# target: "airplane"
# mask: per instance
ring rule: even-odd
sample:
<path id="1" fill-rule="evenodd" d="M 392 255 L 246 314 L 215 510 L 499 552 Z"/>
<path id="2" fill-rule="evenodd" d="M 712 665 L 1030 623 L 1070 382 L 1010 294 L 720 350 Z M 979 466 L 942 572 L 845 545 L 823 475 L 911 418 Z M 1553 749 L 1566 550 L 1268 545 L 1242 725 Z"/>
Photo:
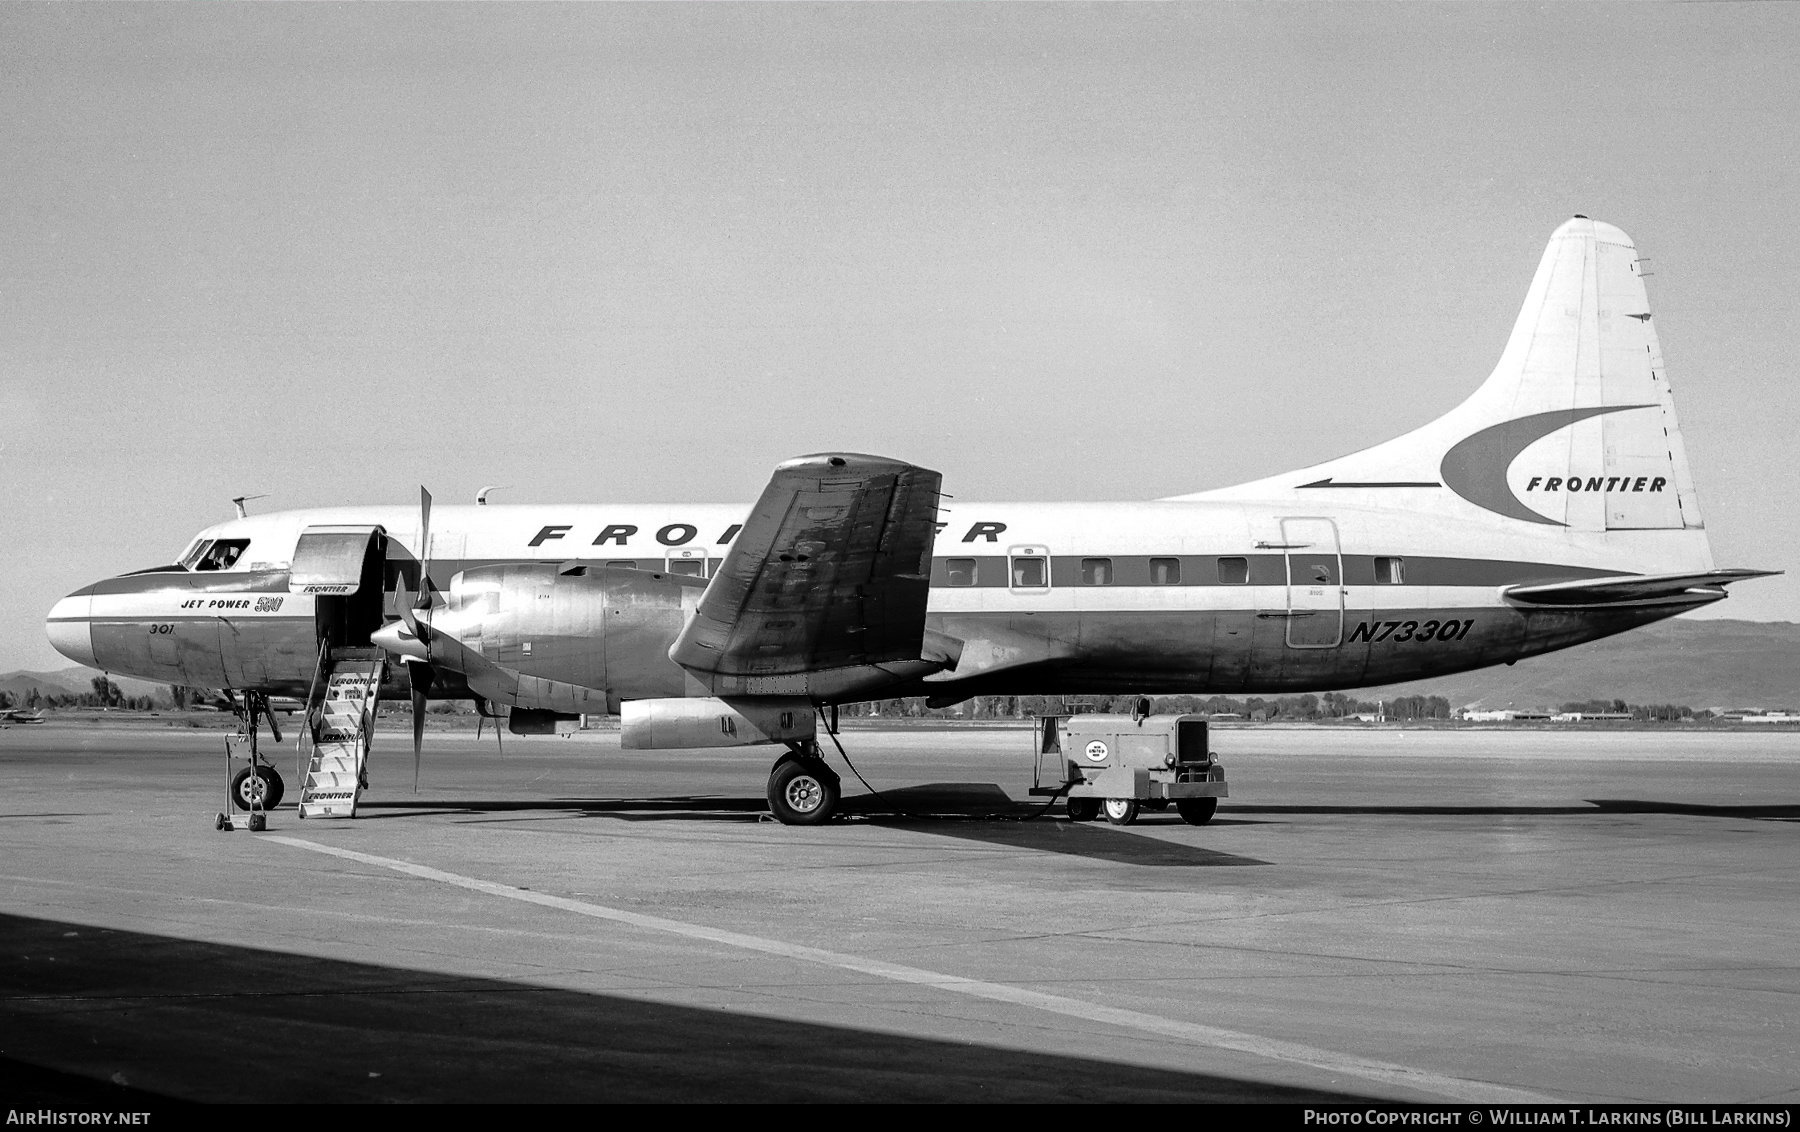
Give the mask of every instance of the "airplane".
<path id="1" fill-rule="evenodd" d="M 315 699 L 353 657 L 368 662 L 361 683 L 330 684 L 326 696 L 413 698 L 415 773 L 426 698 L 467 697 L 486 715 L 507 707 L 512 732 L 544 732 L 583 713 L 618 713 L 627 749 L 783 745 L 767 788 L 774 815 L 793 825 L 831 818 L 841 791 L 817 744 L 817 715 L 840 704 L 922 694 L 938 707 L 979 695 L 1266 694 L 1382 685 L 1501 664 L 1609 636 L 1725 599 L 1726 584 L 1775 572 L 1715 567 L 1634 245 L 1620 228 L 1577 215 L 1552 234 L 1496 369 L 1461 405 L 1397 438 L 1346 456 L 1240 485 L 1151 501 L 944 503 L 940 473 L 886 457 L 827 452 L 782 463 L 754 505 L 550 505 L 410 506 L 327 507 L 238 517 L 200 531 L 177 563 L 94 582 L 57 603 L 46 622 L 54 647 L 77 663 L 153 681 Z M 305 814 L 353 812 L 360 761 L 319 778 L 339 785 Z M 1213 813 L 1197 804 L 1182 817 L 1199 824 Z"/>
<path id="2" fill-rule="evenodd" d="M 8 709 L 0 709 L 0 727 L 15 724 L 27 725 L 44 723 L 44 717 L 41 711 L 29 711 L 22 709 Z"/>

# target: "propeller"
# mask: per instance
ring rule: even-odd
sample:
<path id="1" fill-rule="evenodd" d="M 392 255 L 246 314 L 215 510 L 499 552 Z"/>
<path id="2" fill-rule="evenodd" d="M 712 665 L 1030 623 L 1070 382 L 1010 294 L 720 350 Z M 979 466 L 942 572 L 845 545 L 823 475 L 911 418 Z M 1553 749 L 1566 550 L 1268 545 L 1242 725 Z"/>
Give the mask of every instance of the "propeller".
<path id="1" fill-rule="evenodd" d="M 422 485 L 420 491 L 420 529 L 418 591 L 416 595 L 404 592 L 401 577 L 396 577 L 394 595 L 402 623 L 389 625 L 372 634 L 372 643 L 407 662 L 411 685 L 416 793 L 421 768 L 425 708 L 439 666 L 460 674 L 479 699 L 489 702 L 516 694 L 516 674 L 499 667 L 449 633 L 433 626 L 431 617 L 420 617 L 432 611 L 430 521 L 432 496 Z"/>

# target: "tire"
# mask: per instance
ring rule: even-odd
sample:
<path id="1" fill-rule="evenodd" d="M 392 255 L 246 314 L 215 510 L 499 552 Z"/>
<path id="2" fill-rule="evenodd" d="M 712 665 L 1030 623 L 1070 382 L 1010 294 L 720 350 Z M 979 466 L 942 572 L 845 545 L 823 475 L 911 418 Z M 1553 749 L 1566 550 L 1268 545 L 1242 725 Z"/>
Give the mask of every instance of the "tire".
<path id="1" fill-rule="evenodd" d="M 1100 810 L 1100 800 L 1093 798 L 1069 798 L 1066 803 L 1068 820 L 1072 822 L 1092 822 L 1098 818 Z"/>
<path id="2" fill-rule="evenodd" d="M 250 810 L 253 795 L 258 794 L 257 807 L 262 810 L 272 810 L 280 801 L 285 787 L 278 773 L 272 767 L 260 766 L 254 768 L 255 784 L 252 784 L 253 769 L 247 766 L 234 776 L 231 786 L 231 795 L 235 808 L 242 810 Z"/>
<path id="3" fill-rule="evenodd" d="M 1179 814 L 1186 823 L 1192 825 L 1204 825 L 1211 821 L 1216 811 L 1218 799 L 1214 797 L 1181 799 L 1176 802 Z"/>
<path id="4" fill-rule="evenodd" d="M 1123 826 L 1132 824 L 1138 818 L 1139 804 L 1135 799 L 1109 799 L 1104 800 L 1102 811 L 1107 821 L 1111 824 Z"/>
<path id="5" fill-rule="evenodd" d="M 831 819 L 837 808 L 841 794 L 838 777 L 821 762 L 811 759 L 791 759 L 784 759 L 773 768 L 768 782 L 767 797 L 772 813 L 781 823 L 789 825 L 820 825 Z"/>

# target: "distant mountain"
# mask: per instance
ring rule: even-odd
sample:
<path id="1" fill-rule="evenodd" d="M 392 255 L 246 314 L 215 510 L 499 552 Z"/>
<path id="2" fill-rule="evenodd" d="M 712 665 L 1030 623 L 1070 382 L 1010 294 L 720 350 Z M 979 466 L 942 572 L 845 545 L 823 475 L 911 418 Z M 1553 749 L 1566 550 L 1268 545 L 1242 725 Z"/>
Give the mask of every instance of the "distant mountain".
<path id="1" fill-rule="evenodd" d="M 1800 623 L 1673 619 L 1588 644 L 1503 666 L 1350 693 L 1363 701 L 1409 695 L 1443 695 L 1454 706 L 1507 707 L 1557 706 L 1564 702 L 1619 698 L 1634 704 L 1683 704 L 1698 709 L 1720 706 L 1800 709 Z"/>

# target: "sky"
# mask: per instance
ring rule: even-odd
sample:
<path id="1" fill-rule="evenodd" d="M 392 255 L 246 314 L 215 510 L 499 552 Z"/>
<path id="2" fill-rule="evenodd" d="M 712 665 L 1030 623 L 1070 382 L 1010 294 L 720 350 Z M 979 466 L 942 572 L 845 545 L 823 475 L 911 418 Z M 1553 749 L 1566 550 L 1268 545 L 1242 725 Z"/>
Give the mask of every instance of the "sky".
<path id="1" fill-rule="evenodd" d="M 1800 274 L 1800 10 L 1790 4 L 1596 5 L 0 5 L 0 670 L 61 668 L 41 625 L 55 599 L 97 578 L 167 561 L 242 494 L 263 509 L 412 500 L 421 482 L 446 502 L 501 483 L 495 502 L 750 502 L 781 459 L 830 448 L 894 455 L 940 470 L 962 500 L 1145 499 L 1218 487 L 1319 461 L 1398 435 L 1459 403 L 1493 368 L 1550 232 L 1575 212 L 1622 226 L 1652 262 L 1647 284 L 1718 563 L 1797 572 L 1740 585 L 1708 615 L 1800 621 L 1800 478 L 1794 474 L 1796 274 Z"/>

